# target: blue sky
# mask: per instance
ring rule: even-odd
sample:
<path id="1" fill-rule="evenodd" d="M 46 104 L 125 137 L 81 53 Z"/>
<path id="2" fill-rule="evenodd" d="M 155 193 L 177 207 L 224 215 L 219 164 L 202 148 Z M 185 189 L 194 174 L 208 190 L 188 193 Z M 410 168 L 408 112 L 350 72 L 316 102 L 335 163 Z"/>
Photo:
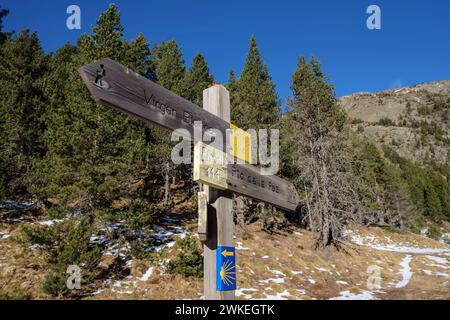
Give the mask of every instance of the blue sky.
<path id="1" fill-rule="evenodd" d="M 249 40 L 252 34 L 256 36 L 259 48 L 276 85 L 281 99 L 290 95 L 290 79 L 300 55 L 315 55 L 322 63 L 325 72 L 334 84 L 338 96 L 363 91 L 373 92 L 385 89 L 450 78 L 450 0 L 405 0 L 373 1 L 353 0 L 337 1 L 325 0 L 305 1 L 261 0 L 255 1 L 167 0 L 115 0 L 122 14 L 122 24 L 125 29 L 125 38 L 132 39 L 140 32 L 144 33 L 151 46 L 164 40 L 176 39 L 183 49 L 185 62 L 189 63 L 198 50 L 205 56 L 218 82 L 226 83 L 231 67 L 240 73 L 247 53 Z M 37 31 L 45 51 L 53 51 L 67 42 L 74 43 L 81 34 L 90 31 L 100 13 L 106 9 L 110 1 L 96 0 L 44 0 L 36 1 L 14 0 L 1 0 L 0 5 L 12 11 L 3 23 L 6 30 L 19 30 L 26 28 Z M 67 30 L 66 25 L 66 8 L 72 4 L 80 5 L 82 17 L 82 30 Z M 366 10 L 371 3 L 381 7 L 381 30 L 369 30 L 366 26 L 367 15 Z"/>

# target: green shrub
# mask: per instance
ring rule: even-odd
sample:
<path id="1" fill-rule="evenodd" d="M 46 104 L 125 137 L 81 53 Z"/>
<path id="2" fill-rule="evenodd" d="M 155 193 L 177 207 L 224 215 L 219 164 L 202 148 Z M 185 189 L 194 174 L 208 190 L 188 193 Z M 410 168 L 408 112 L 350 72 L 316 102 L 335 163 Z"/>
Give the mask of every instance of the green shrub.
<path id="1" fill-rule="evenodd" d="M 365 122 L 361 119 L 357 118 L 353 119 L 352 119 L 351 123 L 354 124 L 361 124 Z"/>
<path id="2" fill-rule="evenodd" d="M 431 109 L 426 106 L 420 106 L 417 110 L 419 114 L 420 115 L 425 116 L 431 114 Z"/>
<path id="3" fill-rule="evenodd" d="M 73 296 L 83 293 L 87 291 L 87 286 L 83 286 L 92 282 L 92 276 L 99 263 L 102 251 L 98 246 L 90 244 L 90 238 L 92 234 L 92 228 L 87 217 L 82 217 L 58 223 L 52 226 L 42 226 L 22 227 L 23 242 L 29 244 L 38 244 L 42 246 L 47 256 L 48 261 L 53 264 L 53 268 L 44 281 L 42 285 L 43 291 L 54 296 L 64 296 L 69 294 Z M 67 269 L 69 265 L 76 265 L 80 267 L 82 271 L 82 291 L 69 291 L 66 284 L 68 278 Z"/>
<path id="4" fill-rule="evenodd" d="M 195 239 L 189 234 L 184 238 L 177 241 L 178 255 L 168 263 L 167 270 L 168 273 L 176 274 L 180 274 L 186 277 L 203 278 L 203 261 L 202 252 Z"/>
<path id="5" fill-rule="evenodd" d="M 433 225 L 428 228 L 428 236 L 433 239 L 438 240 L 441 238 L 441 231 L 439 227 L 435 225 Z"/>
<path id="6" fill-rule="evenodd" d="M 390 119 L 391 118 L 386 118 L 382 118 L 378 121 L 378 125 L 385 126 L 395 126 L 395 122 Z"/>

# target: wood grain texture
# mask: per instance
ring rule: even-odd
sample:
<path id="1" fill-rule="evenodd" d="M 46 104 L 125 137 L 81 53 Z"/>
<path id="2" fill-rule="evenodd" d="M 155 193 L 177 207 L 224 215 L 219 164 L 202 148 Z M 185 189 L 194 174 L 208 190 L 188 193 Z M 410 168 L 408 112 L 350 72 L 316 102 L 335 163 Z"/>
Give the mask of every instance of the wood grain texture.
<path id="1" fill-rule="evenodd" d="M 207 195 L 209 206 L 208 204 L 207 224 L 208 234 L 207 239 L 204 244 L 204 297 L 208 300 L 230 300 L 235 298 L 235 291 L 217 291 L 216 284 L 216 267 L 216 261 L 217 246 L 230 246 L 234 247 L 234 241 L 233 236 L 234 224 L 232 212 L 232 194 L 227 191 L 214 189 L 208 186 L 204 186 L 204 190 Z M 203 91 L 203 102 L 205 110 L 211 112 L 229 120 L 230 116 L 230 111 L 229 94 L 225 87 L 217 85 Z"/>
<path id="2" fill-rule="evenodd" d="M 194 132 L 195 121 L 202 121 L 202 135 L 210 128 L 219 130 L 222 134 L 222 144 L 226 150 L 227 129 L 231 127 L 229 112 L 230 108 L 229 95 L 223 86 L 214 86 L 206 90 L 204 94 L 204 102 L 212 109 L 204 109 L 194 104 L 110 59 L 102 59 L 82 67 L 78 70 L 94 99 L 103 104 L 139 118 L 171 130 L 184 129 L 195 139 Z M 261 176 L 257 167 L 246 164 L 228 164 L 227 172 L 237 174 L 228 174 L 227 185 L 228 190 L 262 201 L 267 202 L 279 208 L 289 211 L 295 210 L 299 200 L 298 195 L 292 184 L 275 176 Z"/>
<path id="3" fill-rule="evenodd" d="M 207 238 L 207 204 L 208 206 L 207 200 L 207 196 L 205 191 L 199 191 L 198 194 L 198 233 L 200 240 L 200 241 L 204 242 Z"/>
<path id="4" fill-rule="evenodd" d="M 217 189 L 226 190 L 258 200 L 269 203 L 278 208 L 289 211 L 295 211 L 298 203 L 298 196 L 294 186 L 290 183 L 282 179 L 275 176 L 268 176 L 262 175 L 260 169 L 254 166 L 247 164 L 226 164 L 227 157 L 224 153 L 201 142 L 196 142 L 194 149 L 194 181 L 211 186 Z"/>
<path id="5" fill-rule="evenodd" d="M 99 102 L 158 125 L 171 130 L 180 129 L 186 129 L 193 137 L 194 121 L 202 121 L 203 132 L 210 128 L 214 128 L 222 132 L 224 139 L 226 136 L 226 129 L 230 128 L 228 122 L 164 88 L 144 77 L 110 59 L 102 59 L 90 64 L 80 67 L 79 72 L 94 99 Z M 105 75 L 102 79 L 102 83 L 95 83 L 98 71 L 105 69 Z"/>

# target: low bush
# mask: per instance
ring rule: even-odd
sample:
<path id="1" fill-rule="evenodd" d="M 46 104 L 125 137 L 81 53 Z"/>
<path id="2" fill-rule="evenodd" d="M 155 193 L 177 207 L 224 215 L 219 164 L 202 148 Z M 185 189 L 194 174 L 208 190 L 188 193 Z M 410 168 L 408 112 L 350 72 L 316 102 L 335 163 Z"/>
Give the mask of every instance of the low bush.
<path id="1" fill-rule="evenodd" d="M 184 275 L 186 277 L 203 278 L 203 261 L 202 252 L 196 240 L 189 234 L 184 238 L 177 241 L 178 255 L 168 263 L 167 270 L 168 273 Z"/>

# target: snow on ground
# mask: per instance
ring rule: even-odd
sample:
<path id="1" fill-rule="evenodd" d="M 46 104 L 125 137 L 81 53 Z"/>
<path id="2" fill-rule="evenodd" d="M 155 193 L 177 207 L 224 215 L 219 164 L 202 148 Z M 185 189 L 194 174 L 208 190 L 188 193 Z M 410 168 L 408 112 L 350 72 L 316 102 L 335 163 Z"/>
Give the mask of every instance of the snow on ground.
<path id="1" fill-rule="evenodd" d="M 316 279 L 315 281 L 312 277 L 308 277 L 310 278 L 306 278 L 308 279 L 306 280 L 312 284 L 315 284 L 316 283 Z"/>
<path id="2" fill-rule="evenodd" d="M 411 271 L 410 264 L 412 257 L 411 255 L 406 255 L 403 259 L 400 264 L 402 268 L 400 272 L 402 276 L 402 280 L 397 283 L 395 287 L 398 288 L 403 288 L 407 286 L 413 274 Z"/>
<path id="3" fill-rule="evenodd" d="M 250 300 L 252 298 L 251 294 L 245 293 L 246 292 L 257 292 L 260 290 L 253 288 L 243 288 L 241 289 L 237 289 L 235 292 L 235 296 L 237 297 L 241 297 L 241 296 L 245 299 Z"/>
<path id="4" fill-rule="evenodd" d="M 140 240 L 144 241 L 149 239 L 152 244 L 145 247 L 144 250 L 150 252 L 160 252 L 168 248 L 172 248 L 176 242 L 175 236 L 180 239 L 184 239 L 187 234 L 187 230 L 177 225 L 172 224 L 165 226 L 152 225 L 150 228 L 140 228 L 133 230 L 133 234 Z M 123 234 L 126 230 L 125 224 L 121 221 L 116 223 L 111 223 L 100 229 L 98 234 L 91 236 L 90 241 L 92 244 L 106 245 L 106 250 L 105 254 L 110 255 L 117 255 L 124 258 L 129 254 L 131 248 L 128 242 L 119 241 L 119 239 L 110 239 L 108 235 L 115 233 Z M 173 218 L 165 217 L 165 220 L 176 221 Z"/>
<path id="5" fill-rule="evenodd" d="M 350 291 L 346 290 L 347 291 L 342 291 L 339 296 L 329 299 L 332 300 L 374 300 L 376 299 L 373 294 L 374 293 L 364 290 L 360 293 L 351 293 Z"/>
<path id="6" fill-rule="evenodd" d="M 143 275 L 141 278 L 138 279 L 141 281 L 146 281 L 150 278 L 153 273 L 154 269 L 153 267 L 150 267 Z"/>
<path id="7" fill-rule="evenodd" d="M 7 233 L 1 232 L 0 233 L 0 239 L 2 240 L 9 239 L 7 238 L 11 237 L 11 235 Z"/>
<path id="8" fill-rule="evenodd" d="M 265 294 L 265 297 L 262 299 L 259 300 L 286 300 L 291 296 L 289 292 L 286 290 L 284 290 L 284 291 L 275 295 L 271 295 Z"/>
<path id="9" fill-rule="evenodd" d="M 450 263 L 449 262 L 447 258 L 446 258 L 435 256 L 427 255 L 426 258 L 433 261 L 438 263 L 431 266 L 438 266 L 445 269 L 449 269 L 450 268 L 446 266 Z"/>
<path id="10" fill-rule="evenodd" d="M 350 240 L 354 243 L 361 246 L 366 246 L 377 250 L 386 251 L 397 252 L 409 254 L 450 254 L 450 249 L 438 248 L 421 248 L 394 242 L 388 237 L 384 237 L 383 242 L 386 243 L 381 243 L 376 237 L 372 236 L 363 236 L 353 233 L 353 231 L 347 230 L 345 235 L 350 235 Z"/>
<path id="11" fill-rule="evenodd" d="M 443 243 L 450 244 L 450 233 L 443 233 L 441 236 L 441 240 L 439 240 Z"/>
<path id="12" fill-rule="evenodd" d="M 53 219 L 49 220 L 41 221 L 37 222 L 37 224 L 45 226 L 52 226 L 56 224 L 65 221 L 62 219 Z"/>
<path id="13" fill-rule="evenodd" d="M 132 281 L 131 278 L 133 277 L 129 276 L 123 280 L 118 280 L 108 279 L 103 282 L 104 287 L 111 287 L 111 291 L 116 293 L 123 294 L 133 294 L 134 290 L 134 289 L 138 287 L 138 284 L 136 280 Z"/>
<path id="14" fill-rule="evenodd" d="M 426 275 L 433 276 L 439 276 L 447 278 L 450 278 L 450 274 L 428 270 L 422 270 Z"/>
<path id="15" fill-rule="evenodd" d="M 278 283 L 278 284 L 286 282 L 284 278 L 268 278 L 270 279 L 260 280 L 259 279 L 259 283 L 266 284 L 270 282 Z"/>
<path id="16" fill-rule="evenodd" d="M 282 277 L 286 277 L 286 275 L 282 272 L 278 270 L 273 270 L 269 268 L 271 267 L 267 267 L 267 270 L 274 274 Z"/>
<path id="17" fill-rule="evenodd" d="M 36 204 L 32 202 L 25 202 L 6 201 L 1 203 L 0 204 L 0 211 L 1 209 L 10 210 L 29 210 L 35 208 Z"/>
<path id="18" fill-rule="evenodd" d="M 250 248 L 245 247 L 241 246 L 243 245 L 242 242 L 236 242 L 236 250 L 250 250 Z"/>

